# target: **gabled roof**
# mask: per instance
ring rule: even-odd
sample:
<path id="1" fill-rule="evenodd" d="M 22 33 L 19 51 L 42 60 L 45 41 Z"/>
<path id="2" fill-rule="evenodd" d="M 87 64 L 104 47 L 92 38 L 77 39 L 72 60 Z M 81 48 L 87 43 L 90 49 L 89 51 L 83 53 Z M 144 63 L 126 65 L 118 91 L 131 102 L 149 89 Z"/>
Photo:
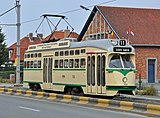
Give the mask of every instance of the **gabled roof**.
<path id="1" fill-rule="evenodd" d="M 153 44 L 151 45 L 156 44 L 154 45 L 160 44 L 160 39 L 159 41 L 160 35 L 160 9 L 156 9 L 138 8 L 131 8 L 117 7 L 99 6 L 95 6 L 88 19 L 80 34 L 79 39 L 83 37 L 93 18 L 95 14 L 98 10 L 108 24 L 109 25 L 111 26 L 111 30 L 113 27 L 113 29 L 117 35 L 117 38 L 125 38 L 127 39 L 128 37 L 126 32 L 130 30 L 131 31 L 133 31 L 135 35 L 134 36 L 130 36 L 130 40 L 132 43 L 134 45 Z"/>

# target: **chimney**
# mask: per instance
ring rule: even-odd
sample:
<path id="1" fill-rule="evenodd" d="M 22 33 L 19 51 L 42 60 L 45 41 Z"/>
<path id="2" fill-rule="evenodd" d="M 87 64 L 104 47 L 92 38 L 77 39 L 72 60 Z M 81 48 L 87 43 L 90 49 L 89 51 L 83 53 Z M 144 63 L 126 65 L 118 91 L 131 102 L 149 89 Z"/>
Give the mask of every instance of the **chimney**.
<path id="1" fill-rule="evenodd" d="M 70 30 L 68 28 L 64 30 L 64 38 L 68 38 L 69 33 L 70 35 Z"/>

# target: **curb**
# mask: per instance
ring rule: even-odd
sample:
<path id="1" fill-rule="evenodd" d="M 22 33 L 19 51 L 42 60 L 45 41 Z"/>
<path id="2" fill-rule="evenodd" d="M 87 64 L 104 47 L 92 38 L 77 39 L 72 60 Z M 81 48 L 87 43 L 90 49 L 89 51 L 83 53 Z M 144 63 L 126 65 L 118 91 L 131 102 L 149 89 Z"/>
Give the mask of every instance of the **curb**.
<path id="1" fill-rule="evenodd" d="M 131 102 L 125 101 L 121 101 L 105 99 L 94 98 L 81 96 L 65 95 L 53 93 L 37 92 L 29 90 L 18 89 L 12 88 L 0 88 L 0 93 L 5 94 L 15 95 L 19 95 L 29 97 L 34 97 L 38 98 L 47 99 L 49 100 L 62 102 L 69 103 L 73 103 L 83 105 L 88 105 L 96 107 L 108 109 L 112 109 L 121 111 L 130 112 L 146 115 L 153 116 L 159 116 L 160 118 L 160 105 L 149 104 L 141 103 Z"/>

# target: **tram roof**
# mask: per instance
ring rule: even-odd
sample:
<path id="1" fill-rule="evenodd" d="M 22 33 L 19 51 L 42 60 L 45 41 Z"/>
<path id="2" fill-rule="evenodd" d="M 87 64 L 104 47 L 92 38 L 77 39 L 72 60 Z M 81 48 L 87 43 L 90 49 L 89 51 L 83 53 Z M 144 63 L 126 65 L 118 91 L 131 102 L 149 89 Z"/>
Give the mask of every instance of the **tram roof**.
<path id="1" fill-rule="evenodd" d="M 72 48 L 77 48 L 90 47 L 102 49 L 108 51 L 113 52 L 113 47 L 126 47 L 131 48 L 132 51 L 130 52 L 134 52 L 135 51 L 133 47 L 128 43 L 125 44 L 125 46 L 120 46 L 119 43 L 120 40 L 118 39 L 107 39 L 93 40 L 89 40 L 78 42 L 74 42 L 75 40 L 64 39 L 56 42 L 54 42 L 41 44 L 35 45 L 30 45 L 27 51 L 27 52 L 30 51 L 45 50 L 56 49 L 54 50 L 58 49 L 62 49 L 67 48 L 65 49 Z M 126 39 L 125 41 L 127 42 Z"/>
<path id="2" fill-rule="evenodd" d="M 107 51 L 111 51 L 112 52 L 113 51 L 113 47 L 119 47 L 119 45 L 116 45 L 119 43 L 117 42 L 121 40 L 117 39 L 101 39 L 99 40 L 90 40 L 78 42 L 74 43 L 76 42 L 71 42 L 70 48 L 74 48 L 87 47 L 94 47 L 106 50 Z M 121 46 L 121 47 L 125 47 L 132 48 L 132 52 L 134 52 L 134 48 L 128 43 L 127 42 L 125 46 Z"/>

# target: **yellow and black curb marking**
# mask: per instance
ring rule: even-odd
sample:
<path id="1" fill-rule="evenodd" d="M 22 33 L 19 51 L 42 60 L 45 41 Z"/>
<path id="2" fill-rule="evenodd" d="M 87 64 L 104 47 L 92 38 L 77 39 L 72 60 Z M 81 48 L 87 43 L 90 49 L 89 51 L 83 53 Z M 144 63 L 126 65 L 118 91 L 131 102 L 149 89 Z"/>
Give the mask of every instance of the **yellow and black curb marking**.
<path id="1" fill-rule="evenodd" d="M 121 110 L 125 111 L 134 112 L 142 114 L 158 116 L 160 116 L 160 105 L 148 104 L 142 103 L 138 103 L 125 101 L 121 101 L 105 99 L 94 98 L 81 96 L 63 95 L 54 93 L 36 92 L 35 91 L 27 90 L 12 88 L 0 88 L 0 93 L 8 94 L 13 95 L 18 95 L 32 97 L 41 98 L 50 100 L 63 102 L 72 103 L 87 105 L 91 105 L 95 107 L 101 107 L 111 109 Z"/>

